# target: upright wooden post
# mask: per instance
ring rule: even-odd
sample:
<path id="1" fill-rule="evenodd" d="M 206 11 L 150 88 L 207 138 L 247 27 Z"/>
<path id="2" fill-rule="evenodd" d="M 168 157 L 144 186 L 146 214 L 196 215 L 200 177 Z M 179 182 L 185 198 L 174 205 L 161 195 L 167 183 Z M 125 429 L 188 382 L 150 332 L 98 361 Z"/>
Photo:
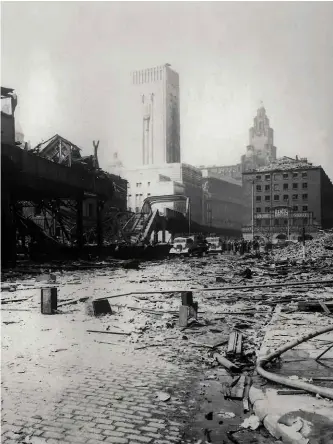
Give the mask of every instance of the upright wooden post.
<path id="1" fill-rule="evenodd" d="M 54 288 L 45 288 L 41 289 L 41 313 L 44 314 L 53 314 L 57 309 L 57 288 L 53 287 Z"/>

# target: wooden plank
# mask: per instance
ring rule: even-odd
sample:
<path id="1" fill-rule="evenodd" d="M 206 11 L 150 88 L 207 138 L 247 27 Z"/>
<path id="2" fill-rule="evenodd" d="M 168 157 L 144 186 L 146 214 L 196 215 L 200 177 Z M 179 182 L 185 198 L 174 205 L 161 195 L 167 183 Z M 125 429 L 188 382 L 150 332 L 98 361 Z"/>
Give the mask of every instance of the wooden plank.
<path id="1" fill-rule="evenodd" d="M 110 334 L 119 335 L 123 335 L 130 336 L 131 334 L 132 333 L 120 332 L 104 331 L 91 330 L 87 330 L 87 332 L 92 333 Z"/>
<path id="2" fill-rule="evenodd" d="M 327 306 L 326 305 L 323 301 L 318 301 L 320 305 L 323 309 L 325 313 L 329 314 L 331 313 Z"/>
<path id="3" fill-rule="evenodd" d="M 231 371 L 238 372 L 240 372 L 241 371 L 239 367 L 227 359 L 220 355 L 216 353 L 215 353 L 213 357 L 224 367 Z"/>
<path id="4" fill-rule="evenodd" d="M 230 334 L 229 339 L 227 351 L 227 356 L 232 356 L 235 354 L 237 341 L 238 336 L 238 332 L 234 331 Z"/>
<path id="5" fill-rule="evenodd" d="M 238 333 L 236 348 L 236 349 L 235 353 L 237 357 L 240 357 L 242 353 L 242 345 L 243 335 L 240 333 Z"/>
<path id="6" fill-rule="evenodd" d="M 243 405 L 243 409 L 245 413 L 249 411 L 250 410 L 249 405 L 249 393 L 252 381 L 251 377 L 247 376 L 245 378 L 244 390 Z"/>

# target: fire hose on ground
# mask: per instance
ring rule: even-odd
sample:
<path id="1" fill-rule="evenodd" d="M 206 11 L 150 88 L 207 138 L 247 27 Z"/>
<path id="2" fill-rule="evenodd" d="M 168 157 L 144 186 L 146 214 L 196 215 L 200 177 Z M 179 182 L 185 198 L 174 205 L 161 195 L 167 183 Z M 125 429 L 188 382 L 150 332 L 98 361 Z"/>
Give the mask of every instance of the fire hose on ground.
<path id="1" fill-rule="evenodd" d="M 297 380 L 292 380 L 282 376 L 266 371 L 263 367 L 268 363 L 282 354 L 287 351 L 306 341 L 325 333 L 333 331 L 333 325 L 331 325 L 311 332 L 295 340 L 284 345 L 274 352 L 260 359 L 257 364 L 256 370 L 261 376 L 269 380 L 292 388 L 304 390 L 314 394 L 317 394 L 323 397 L 328 398 L 333 400 L 333 389 L 325 387 L 320 387 L 313 384 Z"/>

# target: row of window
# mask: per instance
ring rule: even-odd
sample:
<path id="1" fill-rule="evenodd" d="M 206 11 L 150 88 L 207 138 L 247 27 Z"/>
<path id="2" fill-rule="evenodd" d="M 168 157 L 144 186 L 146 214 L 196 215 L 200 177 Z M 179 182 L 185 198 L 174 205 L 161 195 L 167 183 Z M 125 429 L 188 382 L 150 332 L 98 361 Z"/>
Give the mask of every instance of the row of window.
<path id="1" fill-rule="evenodd" d="M 300 197 L 301 196 L 297 194 L 293 194 L 292 196 L 292 200 L 298 200 Z M 290 196 L 286 194 L 282 196 L 284 202 L 285 201 L 289 201 Z M 271 196 L 269 195 L 265 195 L 263 200 L 265 201 L 269 201 L 271 200 Z M 274 201 L 279 201 L 280 199 L 280 195 L 274 195 L 273 197 Z M 256 196 L 256 202 L 261 202 L 262 200 L 262 196 L 258 195 L 260 196 Z M 307 200 L 308 198 L 308 194 L 302 194 L 302 200 Z"/>
<path id="2" fill-rule="evenodd" d="M 264 185 L 264 187 L 261 185 L 256 185 L 256 191 L 259 192 L 263 190 L 263 189 L 266 191 L 270 191 L 271 188 L 270 185 Z M 274 184 L 273 186 L 273 190 L 276 191 L 280 191 L 280 184 Z M 308 184 L 309 183 L 306 182 L 302 183 L 302 189 L 308 189 Z M 297 183 L 293 183 L 292 185 L 292 189 L 297 189 L 299 188 L 299 184 Z M 283 190 L 287 190 L 289 189 L 289 185 L 288 183 L 284 183 L 283 186 Z"/>
<path id="3" fill-rule="evenodd" d="M 265 207 L 264 210 L 265 213 L 267 213 L 271 212 L 271 207 Z M 308 205 L 303 205 L 302 207 L 302 211 L 308 211 Z M 292 207 L 293 211 L 298 211 L 299 209 L 300 208 L 296 205 Z M 262 212 L 262 208 L 261 207 L 257 207 L 256 210 L 257 213 L 261 213 Z"/>
<path id="4" fill-rule="evenodd" d="M 141 188 L 142 186 L 142 182 L 138 182 L 137 184 L 136 182 L 136 188 Z M 151 183 L 152 182 L 147 182 L 147 186 L 149 187 Z M 128 184 L 128 188 L 130 188 L 130 184 Z"/>
<path id="5" fill-rule="evenodd" d="M 263 225 L 268 226 L 273 225 L 271 226 L 279 226 L 284 225 L 284 226 L 288 225 L 288 219 L 272 219 L 272 224 L 270 219 L 266 219 L 262 220 L 261 219 L 257 219 L 256 224 L 257 226 L 261 226 Z M 289 220 L 289 225 L 294 226 L 307 225 L 309 221 L 309 219 L 305 217 L 306 218 L 299 218 L 291 220 Z"/>
<path id="6" fill-rule="evenodd" d="M 303 178 L 307 178 L 308 177 L 308 173 L 306 172 L 296 173 L 298 172 L 294 172 L 290 173 L 276 173 L 273 175 L 269 174 L 261 175 L 256 175 L 256 180 L 271 180 L 271 176 L 275 177 L 274 178 L 274 180 L 289 179 L 291 176 L 293 179 L 297 179 L 301 177 Z"/>

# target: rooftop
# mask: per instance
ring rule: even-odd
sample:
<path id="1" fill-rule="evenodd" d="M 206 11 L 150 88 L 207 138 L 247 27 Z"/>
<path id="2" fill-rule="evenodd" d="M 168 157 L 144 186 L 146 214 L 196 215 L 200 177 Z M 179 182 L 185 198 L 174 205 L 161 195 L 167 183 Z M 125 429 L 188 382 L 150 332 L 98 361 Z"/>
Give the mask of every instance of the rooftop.
<path id="1" fill-rule="evenodd" d="M 319 168 L 320 166 L 311 164 L 313 163 L 308 162 L 307 158 L 298 158 L 297 155 L 295 159 L 285 156 L 284 157 L 277 159 L 273 161 L 267 165 L 245 173 L 243 174 L 249 174 L 252 172 L 265 172 L 275 170 L 279 170 L 284 171 L 288 170 L 303 169 Z"/>
<path id="2" fill-rule="evenodd" d="M 235 185 L 240 186 L 242 186 L 242 184 L 241 180 L 239 180 L 235 179 L 230 176 L 225 176 L 218 173 L 214 173 L 209 171 L 202 171 L 202 177 L 205 178 L 211 178 L 225 182 Z"/>
<path id="3" fill-rule="evenodd" d="M 15 90 L 11 88 L 1 87 L 1 97 L 11 97 L 11 95 L 14 91 Z"/>

